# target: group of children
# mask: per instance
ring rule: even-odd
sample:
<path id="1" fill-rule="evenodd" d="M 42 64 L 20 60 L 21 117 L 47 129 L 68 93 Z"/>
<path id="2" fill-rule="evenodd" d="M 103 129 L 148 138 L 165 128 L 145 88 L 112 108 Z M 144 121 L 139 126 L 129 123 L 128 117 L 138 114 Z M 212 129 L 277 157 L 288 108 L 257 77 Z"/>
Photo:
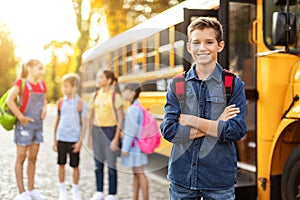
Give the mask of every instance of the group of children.
<path id="1" fill-rule="evenodd" d="M 118 86 L 117 79 L 112 71 L 106 70 L 97 75 L 97 89 L 92 99 L 91 107 L 89 113 L 87 104 L 77 93 L 80 79 L 77 74 L 71 73 L 64 75 L 62 79 L 62 90 L 63 96 L 57 102 L 57 116 L 54 127 L 54 136 L 53 149 L 57 154 L 59 189 L 58 200 L 67 200 L 69 195 L 64 183 L 65 181 L 65 166 L 69 156 L 69 164 L 73 170 L 72 200 L 77 200 L 81 199 L 81 194 L 78 187 L 80 175 L 79 165 L 80 161 L 80 151 L 84 137 L 89 126 L 89 137 L 88 141 L 92 146 L 94 154 L 96 187 L 96 191 L 90 200 L 112 200 L 117 199 L 117 168 L 116 163 L 121 141 L 122 143 L 121 163 L 133 169 L 133 199 L 138 199 L 139 195 L 139 187 L 142 191 L 143 200 L 148 200 L 148 182 L 143 170 L 143 166 L 147 164 L 147 156 L 140 151 L 137 145 L 133 145 L 135 137 L 138 137 L 141 129 L 136 125 L 141 125 L 142 113 L 138 111 L 136 106 L 129 106 L 125 117 L 124 113 L 125 103 L 127 100 L 131 104 L 139 104 L 138 98 L 142 88 L 140 84 L 136 83 L 127 84 L 122 94 Z M 21 78 L 16 81 L 10 91 L 6 102 L 8 106 L 18 119 L 14 131 L 14 141 L 16 144 L 16 155 L 15 170 L 16 182 L 19 194 L 16 196 L 16 200 L 39 200 L 47 198 L 35 189 L 34 181 L 35 177 L 36 163 L 40 144 L 43 142 L 43 120 L 45 119 L 47 108 L 47 101 L 45 95 L 47 90 L 45 84 L 42 79 L 45 72 L 43 64 L 39 60 L 31 59 L 22 66 Z M 104 161 L 108 166 L 109 188 L 108 195 L 104 198 L 103 188 L 104 182 Z M 28 162 L 27 171 L 28 184 L 26 192 L 23 179 L 23 166 L 26 158 Z M 25 80 L 25 87 L 21 95 L 22 81 Z M 21 96 L 21 105 L 18 105 L 15 100 Z M 121 130 L 124 136 L 121 139 Z"/>
<path id="2" fill-rule="evenodd" d="M 226 102 L 225 90 L 222 78 L 223 67 L 217 62 L 218 54 L 224 49 L 223 32 L 222 26 L 215 18 L 201 17 L 193 21 L 188 28 L 188 35 L 187 50 L 193 56 L 194 64 L 185 75 L 185 98 L 187 102 L 182 107 L 176 95 L 174 78 L 171 82 L 166 95 L 165 114 L 163 123 L 161 128 L 163 137 L 173 144 L 169 162 L 168 177 L 171 182 L 169 192 L 171 200 L 186 199 L 205 199 L 224 200 L 235 199 L 235 193 L 237 153 L 234 144 L 246 134 L 247 128 L 245 120 L 246 106 L 246 99 L 243 81 L 236 76 L 230 100 Z M 117 177 L 116 162 L 121 130 L 123 131 L 122 164 L 133 168 L 133 199 L 138 199 L 138 192 L 141 187 L 144 200 L 148 200 L 148 183 L 142 167 L 147 163 L 147 156 L 142 154 L 134 138 L 140 136 L 142 113 L 136 104 L 141 104 L 138 100 L 141 89 L 141 85 L 133 83 L 126 85 L 122 96 L 113 72 L 106 70 L 98 78 L 98 88 L 93 98 L 89 132 L 92 137 L 95 163 L 96 193 L 90 200 L 104 200 L 103 187 L 103 174 L 104 162 L 107 162 L 109 178 L 109 195 L 104 199 L 111 200 L 116 199 L 117 189 Z M 19 108 L 14 102 L 20 91 L 22 80 L 17 80 L 8 97 L 7 104 L 18 119 L 15 129 L 15 142 L 17 146 L 17 152 L 15 168 L 16 180 L 19 191 L 18 200 L 43 199 L 42 195 L 34 188 L 34 175 L 39 145 L 43 140 L 43 129 L 42 122 L 46 114 L 45 84 L 41 80 L 44 73 L 43 65 L 39 61 L 31 60 L 23 67 L 23 78 L 26 78 L 26 85 L 24 91 L 22 104 Z M 72 199 L 81 199 L 78 191 L 79 171 L 79 153 L 86 126 L 87 117 L 86 104 L 82 103 L 76 92 L 79 81 L 76 75 L 66 75 L 63 79 L 63 84 L 64 99 L 58 102 L 58 117 L 56 121 L 55 130 L 54 148 L 58 153 L 59 176 L 60 188 L 59 199 L 67 199 L 67 194 L 64 184 L 65 173 L 66 155 L 70 153 L 70 164 L 73 169 L 73 177 L 74 183 L 72 191 Z M 28 161 L 27 175 L 28 179 L 28 192 L 25 191 L 23 180 L 23 165 L 26 157 Z M 124 103 L 123 98 L 131 103 L 124 119 L 123 115 Z"/>

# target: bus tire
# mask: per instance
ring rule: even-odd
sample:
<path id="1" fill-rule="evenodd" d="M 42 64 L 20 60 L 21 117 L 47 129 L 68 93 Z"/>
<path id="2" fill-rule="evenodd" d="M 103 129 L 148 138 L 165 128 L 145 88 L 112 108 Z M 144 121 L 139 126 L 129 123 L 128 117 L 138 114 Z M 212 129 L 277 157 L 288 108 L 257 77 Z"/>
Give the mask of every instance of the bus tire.
<path id="1" fill-rule="evenodd" d="M 285 164 L 283 173 L 281 179 L 281 192 L 282 200 L 295 200 L 298 193 L 298 185 L 300 185 L 300 146 L 299 144 L 292 152 L 289 156 Z"/>

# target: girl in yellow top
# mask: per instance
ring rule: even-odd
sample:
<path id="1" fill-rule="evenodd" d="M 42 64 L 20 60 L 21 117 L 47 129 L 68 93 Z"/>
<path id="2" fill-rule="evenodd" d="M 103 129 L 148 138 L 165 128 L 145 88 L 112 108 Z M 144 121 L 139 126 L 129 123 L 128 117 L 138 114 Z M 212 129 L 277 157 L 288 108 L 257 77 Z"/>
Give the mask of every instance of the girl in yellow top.
<path id="1" fill-rule="evenodd" d="M 91 114 L 92 130 L 90 135 L 92 135 L 94 156 L 96 169 L 95 168 L 96 182 L 96 187 L 97 191 L 91 199 L 92 200 L 101 200 L 104 198 L 103 191 L 103 174 L 104 162 L 107 161 L 109 180 L 109 194 L 106 198 L 106 200 L 112 200 L 116 199 L 115 195 L 117 194 L 117 178 L 116 161 L 118 153 L 117 151 L 119 148 L 119 141 L 121 128 L 123 121 L 123 106 L 124 102 L 118 89 L 118 85 L 113 85 L 117 80 L 115 77 L 113 71 L 105 70 L 100 77 L 99 82 L 100 89 L 96 92 L 93 103 L 92 108 Z"/>

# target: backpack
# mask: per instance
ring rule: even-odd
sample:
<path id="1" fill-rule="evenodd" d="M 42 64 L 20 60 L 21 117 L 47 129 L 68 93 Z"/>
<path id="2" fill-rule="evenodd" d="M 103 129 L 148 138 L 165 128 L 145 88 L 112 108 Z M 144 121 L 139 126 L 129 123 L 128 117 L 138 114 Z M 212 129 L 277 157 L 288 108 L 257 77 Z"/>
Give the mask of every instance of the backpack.
<path id="1" fill-rule="evenodd" d="M 82 106 L 83 102 L 81 98 L 79 98 L 78 105 L 77 105 L 79 116 L 80 121 L 80 125 L 82 125 L 81 112 L 82 114 Z M 58 101 L 57 105 L 58 109 L 58 117 L 60 117 L 62 104 L 64 99 L 62 96 Z"/>
<path id="2" fill-rule="evenodd" d="M 153 153 L 156 148 L 160 145 L 161 136 L 159 128 L 157 122 L 156 118 L 154 118 L 150 112 L 149 112 L 139 104 L 132 104 L 135 106 L 139 107 L 143 112 L 143 118 L 141 132 L 140 137 L 135 138 L 142 153 L 148 154 Z"/>
<path id="3" fill-rule="evenodd" d="M 185 95 L 186 89 L 186 84 L 185 79 L 186 73 L 184 72 L 180 74 L 179 74 L 174 77 L 175 91 L 176 96 L 180 104 L 181 109 L 183 109 L 185 105 L 186 99 L 186 93 Z M 226 104 L 228 104 L 231 98 L 231 97 L 233 90 L 236 76 L 231 72 L 227 70 L 223 69 L 222 72 L 222 77 L 224 88 L 226 100 Z"/>
<path id="4" fill-rule="evenodd" d="M 10 90 L 7 90 L 3 96 L 1 97 L 0 102 L 0 123 L 3 127 L 5 129 L 9 131 L 10 130 L 12 130 L 15 124 L 17 119 L 16 117 L 10 110 L 6 103 L 7 97 L 9 93 Z M 19 99 L 19 105 L 22 105 L 22 98 L 25 85 L 26 80 L 21 78 L 22 82 Z"/>

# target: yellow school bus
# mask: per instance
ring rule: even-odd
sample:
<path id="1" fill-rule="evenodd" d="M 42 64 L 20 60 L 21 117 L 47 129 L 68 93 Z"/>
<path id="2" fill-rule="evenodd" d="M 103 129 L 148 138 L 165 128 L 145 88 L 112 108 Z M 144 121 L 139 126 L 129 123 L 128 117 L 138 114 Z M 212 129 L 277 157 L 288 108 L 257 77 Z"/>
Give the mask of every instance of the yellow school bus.
<path id="1" fill-rule="evenodd" d="M 201 16 L 208 16 L 217 18 L 223 24 L 224 32 L 225 47 L 218 60 L 221 65 L 235 73 L 244 81 L 247 99 L 247 108 L 246 119 L 248 130 L 246 137 L 237 143 L 238 157 L 238 166 L 236 190 L 236 199 L 282 200 L 294 200 L 300 197 L 300 105 L 299 97 L 300 91 L 300 5 L 296 0 L 188 0 L 171 8 L 138 25 L 133 28 L 97 45 L 83 54 L 81 71 L 82 81 L 82 95 L 88 97 L 95 89 L 95 82 L 96 74 L 99 70 L 112 69 L 119 78 L 120 85 L 128 82 L 139 81 L 144 85 L 144 91 L 141 95 L 141 101 L 158 119 L 163 120 L 163 107 L 166 101 L 165 96 L 170 79 L 175 75 L 189 69 L 191 65 L 191 58 L 186 49 L 187 35 L 187 26 L 195 18 Z M 163 139 L 156 153 L 168 157 L 172 145 Z"/>

